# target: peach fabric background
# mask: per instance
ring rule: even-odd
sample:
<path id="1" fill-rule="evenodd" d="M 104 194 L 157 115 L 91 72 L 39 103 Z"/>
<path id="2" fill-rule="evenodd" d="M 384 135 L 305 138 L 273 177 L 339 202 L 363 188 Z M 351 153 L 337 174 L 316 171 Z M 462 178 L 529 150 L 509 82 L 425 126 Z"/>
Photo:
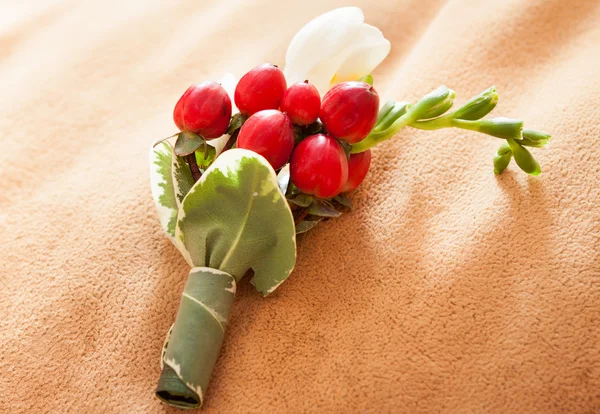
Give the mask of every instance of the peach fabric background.
<path id="1" fill-rule="evenodd" d="M 265 300 L 243 282 L 205 406 L 205 413 L 388 412 L 600 412 L 600 5 L 598 1 L 529 0 L 485 1 L 399 0 L 351 2 L 364 8 L 367 21 L 380 27 L 393 44 L 391 55 L 374 75 L 382 97 L 414 100 L 444 82 L 456 90 L 459 103 L 493 84 L 501 91 L 497 115 L 523 117 L 528 126 L 553 132 L 551 149 L 534 152 L 545 172 L 538 178 L 528 177 L 512 164 L 509 172 L 495 178 L 490 161 L 500 141 L 464 131 L 421 132 L 409 129 L 375 150 L 371 174 L 354 197 L 357 210 L 299 239 L 299 260 L 291 279 Z M 147 154 L 151 141 L 175 132 L 170 113 L 177 99 L 191 83 L 220 77 L 226 70 L 240 74 L 265 60 L 283 65 L 286 47 L 295 32 L 313 16 L 350 2 L 334 0 L 272 1 L 74 1 L 0 2 L 0 311 L 0 412 L 175 413 L 153 397 L 164 336 L 175 315 L 188 267 L 161 232 L 149 192 Z"/>

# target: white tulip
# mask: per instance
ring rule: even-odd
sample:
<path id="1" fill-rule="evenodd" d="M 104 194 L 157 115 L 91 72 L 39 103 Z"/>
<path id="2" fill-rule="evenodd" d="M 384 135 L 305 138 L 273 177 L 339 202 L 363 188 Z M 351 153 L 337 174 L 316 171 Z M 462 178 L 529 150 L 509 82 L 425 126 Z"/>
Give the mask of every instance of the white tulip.
<path id="1" fill-rule="evenodd" d="M 360 8 L 354 7 L 343 7 L 328 12 L 319 16 L 308 23 L 293 37 L 286 54 L 286 63 L 284 72 L 289 85 L 307 79 L 316 86 L 320 93 L 324 94 L 334 84 L 350 80 L 357 80 L 369 74 L 383 61 L 390 51 L 390 43 L 376 27 L 364 23 L 364 15 Z"/>

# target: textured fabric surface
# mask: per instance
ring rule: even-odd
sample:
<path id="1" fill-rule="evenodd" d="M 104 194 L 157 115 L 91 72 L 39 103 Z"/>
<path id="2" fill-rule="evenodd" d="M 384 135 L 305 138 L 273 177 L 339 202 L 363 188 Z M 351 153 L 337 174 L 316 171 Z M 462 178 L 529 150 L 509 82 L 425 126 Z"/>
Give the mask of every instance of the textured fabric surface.
<path id="1" fill-rule="evenodd" d="M 365 0 L 352 3 L 363 7 L 367 21 L 380 27 L 392 43 L 392 54 L 374 74 L 380 95 L 413 101 L 443 83 L 456 90 L 459 103 L 493 84 L 500 90 L 500 103 L 494 114 L 524 118 L 528 127 L 547 130 L 555 136 L 550 149 L 534 152 L 545 172 L 535 179 L 519 171 L 513 163 L 505 175 L 494 177 L 491 161 L 500 140 L 464 131 L 405 131 L 376 149 L 368 182 L 353 196 L 357 210 L 299 239 L 299 259 L 294 274 L 266 300 L 242 282 L 204 409 L 206 413 L 387 412 L 600 412 L 600 100 L 600 5 L 599 1 L 513 0 L 503 1 Z M 286 47 L 295 32 L 310 18 L 346 2 L 333 0 L 274 1 L 76 1 L 0 2 L 0 310 L 0 412 L 175 413 L 153 397 L 164 336 L 174 317 L 189 268 L 161 231 L 150 194 L 147 159 L 150 142 L 175 131 L 171 116 L 175 101 L 191 83 L 218 78 L 228 70 L 238 75 L 266 60 L 283 66 Z"/>

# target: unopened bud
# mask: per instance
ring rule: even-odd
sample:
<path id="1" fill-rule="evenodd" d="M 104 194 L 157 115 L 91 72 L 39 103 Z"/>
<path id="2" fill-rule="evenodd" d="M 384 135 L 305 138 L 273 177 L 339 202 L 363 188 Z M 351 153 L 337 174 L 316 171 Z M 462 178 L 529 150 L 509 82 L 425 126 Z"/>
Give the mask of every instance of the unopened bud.
<path id="1" fill-rule="evenodd" d="M 397 103 L 393 100 L 389 100 L 380 108 L 376 122 L 376 125 L 380 122 L 382 118 L 386 116 L 394 107 L 394 105 Z"/>
<path id="2" fill-rule="evenodd" d="M 534 158 L 529 151 L 513 139 L 508 139 L 507 141 L 509 144 L 514 157 L 517 164 L 523 171 L 529 174 L 536 176 L 541 173 L 541 168 L 538 162 Z"/>
<path id="3" fill-rule="evenodd" d="M 504 142 L 498 150 L 496 155 L 494 158 L 494 174 L 501 174 L 508 166 L 512 158 L 512 152 L 510 147 L 508 143 Z"/>
<path id="4" fill-rule="evenodd" d="M 456 119 L 471 120 L 477 120 L 482 118 L 492 111 L 498 103 L 498 95 L 496 90 L 493 86 L 470 100 L 452 114 L 452 117 Z"/>
<path id="5" fill-rule="evenodd" d="M 410 107 L 410 103 L 406 102 L 395 102 L 392 108 L 382 117 L 377 122 L 374 128 L 374 131 L 383 131 L 390 127 L 395 121 L 405 114 Z"/>
<path id="6" fill-rule="evenodd" d="M 445 86 L 440 86 L 438 89 L 426 95 L 412 107 L 411 111 L 415 120 L 431 119 L 439 116 L 445 113 L 452 107 L 454 100 L 455 92 Z"/>

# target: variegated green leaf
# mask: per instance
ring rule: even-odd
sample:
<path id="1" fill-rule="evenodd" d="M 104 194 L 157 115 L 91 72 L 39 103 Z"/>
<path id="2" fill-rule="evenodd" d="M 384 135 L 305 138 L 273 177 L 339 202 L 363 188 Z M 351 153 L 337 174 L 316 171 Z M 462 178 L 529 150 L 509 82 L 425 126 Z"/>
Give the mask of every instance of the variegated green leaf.
<path id="1" fill-rule="evenodd" d="M 175 233 L 179 208 L 183 199 L 193 184 L 193 180 L 189 168 L 183 159 L 174 155 L 172 147 L 168 141 L 162 141 L 150 150 L 150 177 L 152 193 L 155 203 L 162 229 L 181 253 L 188 263 L 191 265 L 189 254 L 181 242 L 175 238 Z"/>
<path id="2" fill-rule="evenodd" d="M 251 151 L 240 149 L 234 149 L 222 153 L 189 192 L 182 202 L 175 237 L 180 240 L 189 253 L 189 260 L 196 266 L 218 269 L 231 274 L 238 282 L 249 269 L 253 269 L 254 275 L 252 282 L 258 290 L 265 295 L 269 294 L 286 279 L 295 265 L 296 253 L 296 243 L 293 217 L 284 195 L 279 188 L 275 171 L 263 157 Z"/>
<path id="3" fill-rule="evenodd" d="M 166 141 L 162 141 L 150 150 L 150 177 L 152 193 L 159 217 L 161 225 L 166 234 L 172 239 L 175 235 L 175 231 L 177 219 L 178 206 L 173 179 L 173 153 L 171 145 Z"/>
<path id="4" fill-rule="evenodd" d="M 178 210 L 184 198 L 195 183 L 189 166 L 184 158 L 176 155 L 173 152 L 172 161 L 172 174 L 175 197 Z"/>

